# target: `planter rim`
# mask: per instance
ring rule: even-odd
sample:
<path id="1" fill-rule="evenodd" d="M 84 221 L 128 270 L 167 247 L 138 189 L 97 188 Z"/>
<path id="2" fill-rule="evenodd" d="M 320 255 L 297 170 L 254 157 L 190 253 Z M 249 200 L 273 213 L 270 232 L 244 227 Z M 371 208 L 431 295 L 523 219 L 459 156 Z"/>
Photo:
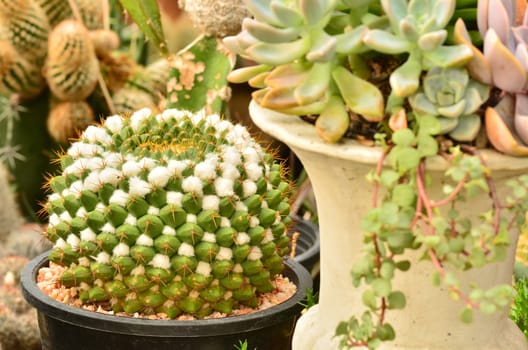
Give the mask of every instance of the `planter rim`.
<path id="1" fill-rule="evenodd" d="M 105 314 L 74 307 L 63 303 L 48 296 L 37 286 L 36 279 L 39 269 L 48 263 L 48 251 L 32 259 L 24 268 L 21 274 L 21 286 L 24 298 L 41 313 L 64 322 L 106 332 L 129 334 L 140 334 L 155 337 L 177 336 L 192 337 L 198 337 L 240 333 L 253 329 L 259 329 L 291 318 L 293 313 L 299 313 L 304 308 L 300 303 L 306 296 L 306 290 L 312 287 L 312 279 L 307 270 L 299 263 L 290 259 L 286 260 L 283 274 L 296 284 L 297 290 L 293 296 L 276 306 L 248 314 L 212 319 L 184 320 L 155 320 Z"/>
<path id="2" fill-rule="evenodd" d="M 356 140 L 346 139 L 334 144 L 323 141 L 318 135 L 314 126 L 293 115 L 288 115 L 264 108 L 259 105 L 252 99 L 249 105 L 249 113 L 254 123 L 264 132 L 278 139 L 293 148 L 302 149 L 340 159 L 357 161 L 358 162 L 374 164 L 378 161 L 382 153 L 381 147 L 370 147 L 359 144 Z M 514 157 L 508 156 L 491 149 L 484 149 L 479 151 L 485 158 L 490 169 L 513 170 L 524 169 L 528 167 L 528 158 Z M 439 156 L 434 156 L 427 159 L 427 168 L 431 170 L 445 170 L 449 164 L 445 159 Z"/>

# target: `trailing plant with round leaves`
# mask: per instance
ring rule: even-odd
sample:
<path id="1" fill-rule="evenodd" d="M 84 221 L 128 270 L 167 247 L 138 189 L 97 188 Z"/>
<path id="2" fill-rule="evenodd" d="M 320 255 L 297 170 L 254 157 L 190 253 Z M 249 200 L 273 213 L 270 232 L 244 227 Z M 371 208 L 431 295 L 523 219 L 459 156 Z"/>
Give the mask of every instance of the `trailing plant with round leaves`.
<path id="1" fill-rule="evenodd" d="M 255 307 L 258 293 L 274 290 L 272 279 L 283 270 L 283 257 L 289 249 L 286 227 L 290 221 L 288 197 L 291 185 L 283 179 L 283 171 L 242 126 L 236 126 L 216 116 L 169 109 L 155 116 L 146 108 L 127 116 L 109 116 L 101 126 L 90 126 L 60 159 L 62 173 L 49 180 L 50 194 L 45 208 L 50 216 L 46 235 L 55 245 L 49 256 L 50 261 L 67 267 L 60 279 L 61 285 L 79 287 L 81 302 L 110 301 L 113 309 L 133 313 L 140 311 L 147 313 L 162 312 L 173 318 L 182 313 L 203 317 L 215 311 L 227 313 L 241 304 Z"/>
<path id="2" fill-rule="evenodd" d="M 343 137 L 354 136 L 361 140 L 373 137 L 373 143 L 382 148 L 383 154 L 369 178 L 374 187 L 373 207 L 363 218 L 365 253 L 352 267 L 352 284 L 365 287 L 362 299 L 367 311 L 340 323 L 335 330 L 341 347 L 367 347 L 371 350 L 396 337 L 393 327 L 387 321 L 387 312 L 406 307 L 406 295 L 392 287 L 395 274 L 410 269 L 409 251 L 417 251 L 434 266 L 433 284 L 440 285 L 462 304 L 461 320 L 470 322 L 474 309 L 488 315 L 509 305 L 515 292 L 510 285 L 495 286 L 485 291 L 476 285 L 465 291 L 455 272 L 477 268 L 504 259 L 510 242 L 510 232 L 524 228 L 527 204 L 528 176 L 511 182 L 511 197 L 499 199 L 485 159 L 478 151 L 490 142 L 499 151 L 515 156 L 526 155 L 526 150 L 516 133 L 512 134 L 513 114 L 522 115 L 515 120 L 516 128 L 523 120 L 522 99 L 510 93 L 494 81 L 525 84 L 525 67 L 515 63 L 516 79 L 508 80 L 513 74 L 496 74 L 490 67 L 503 72 L 520 57 L 525 58 L 525 29 L 515 29 L 515 1 L 482 1 L 478 1 L 367 0 L 363 1 L 341 0 L 245 0 L 253 16 L 244 20 L 241 33 L 223 40 L 232 51 L 257 64 L 237 69 L 227 77 L 232 83 L 247 82 L 256 89 L 252 97 L 260 106 L 286 114 L 308 116 L 324 141 L 339 142 Z M 444 198 L 434 198 L 426 161 L 435 155 L 445 157 L 449 163 L 442 186 Z M 489 193 L 489 209 L 472 218 L 463 213 L 461 206 L 479 192 Z M 474 29 L 488 19 L 491 27 L 503 34 L 502 40 L 487 38 L 484 43 L 484 54 L 471 43 L 483 41 Z M 500 11 L 499 21 L 490 20 L 495 11 Z M 503 50 L 499 42 L 513 44 Z M 509 51 L 515 46 L 517 59 Z M 463 23 L 471 25 L 470 32 Z"/>

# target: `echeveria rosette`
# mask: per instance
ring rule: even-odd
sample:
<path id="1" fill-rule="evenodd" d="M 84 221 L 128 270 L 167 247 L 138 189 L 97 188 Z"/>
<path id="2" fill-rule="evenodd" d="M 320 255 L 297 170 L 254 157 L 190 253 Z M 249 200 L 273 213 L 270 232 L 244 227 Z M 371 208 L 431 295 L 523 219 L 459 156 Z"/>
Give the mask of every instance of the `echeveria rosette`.
<path id="1" fill-rule="evenodd" d="M 420 86 L 420 78 L 422 71 L 427 70 L 435 66 L 444 67 L 463 66 L 472 58 L 472 51 L 465 45 L 444 45 L 448 34 L 446 28 L 455 10 L 456 0 L 382 0 L 381 4 L 390 24 L 390 28 L 369 29 L 364 38 L 364 43 L 373 50 L 390 55 L 408 54 L 406 61 L 391 74 L 390 81 L 392 98 L 401 99 L 414 94 Z"/>
<path id="2" fill-rule="evenodd" d="M 216 115 L 169 110 L 154 116 L 148 108 L 135 112 L 131 117 L 111 116 L 100 126 L 90 126 L 61 158 L 62 173 L 49 180 L 50 193 L 46 206 L 50 221 L 45 235 L 55 244 L 49 256 L 50 260 L 67 267 L 59 281 L 66 286 L 78 286 L 82 302 L 110 301 L 114 309 L 128 312 L 162 312 L 172 318 L 183 312 L 202 317 L 216 310 L 227 313 L 239 304 L 255 305 L 257 293 L 273 290 L 272 279 L 283 270 L 283 256 L 287 253 L 289 240 L 285 230 L 289 220 L 289 183 L 283 180 L 281 168 L 256 142 L 242 126 L 236 126 Z"/>
<path id="3" fill-rule="evenodd" d="M 294 115 L 319 115 L 316 126 L 321 137 L 330 142 L 338 141 L 348 129 L 350 120 L 347 110 L 361 115 L 370 121 L 380 121 L 384 115 L 384 105 L 383 96 L 376 86 L 365 80 L 361 70 L 365 67 L 352 58 L 367 50 L 361 41 L 367 26 L 361 22 L 361 16 L 367 13 L 369 0 L 357 3 L 348 2 L 344 3 L 334 0 L 313 0 L 279 1 L 245 0 L 246 5 L 255 18 L 245 18 L 242 26 L 242 30 L 238 35 L 223 39 L 229 49 L 242 57 L 257 62 L 258 65 L 238 69 L 231 73 L 228 78 L 231 82 L 247 82 L 258 90 L 253 93 L 253 99 L 263 107 Z M 344 70 L 345 63 L 350 68 Z"/>
<path id="4" fill-rule="evenodd" d="M 436 116 L 440 124 L 440 134 L 448 134 L 457 141 L 467 142 L 475 139 L 481 127 L 481 118 L 476 112 L 489 96 L 490 87 L 471 79 L 465 68 L 449 68 L 433 67 L 427 73 L 423 79 L 420 90 L 408 99 L 414 112 Z"/>

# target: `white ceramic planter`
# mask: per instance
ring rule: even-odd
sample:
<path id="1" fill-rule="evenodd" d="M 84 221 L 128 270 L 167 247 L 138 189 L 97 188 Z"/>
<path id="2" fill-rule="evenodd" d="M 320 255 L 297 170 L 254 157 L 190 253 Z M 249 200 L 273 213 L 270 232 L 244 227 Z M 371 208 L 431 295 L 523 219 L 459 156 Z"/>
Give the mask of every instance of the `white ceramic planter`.
<path id="1" fill-rule="evenodd" d="M 252 102 L 250 106 L 250 114 L 254 122 L 260 129 L 287 144 L 301 160 L 312 182 L 317 203 L 321 235 L 321 280 L 319 304 L 309 310 L 297 323 L 293 343 L 293 350 L 324 350 L 337 349 L 337 342 L 333 337 L 337 324 L 353 315 L 360 315 L 364 310 L 361 300 L 362 289 L 353 288 L 350 275 L 351 266 L 361 253 L 363 234 L 359 225 L 361 218 L 371 206 L 372 187 L 365 179 L 366 174 L 374 167 L 380 155 L 380 149 L 364 147 L 353 141 L 346 141 L 337 145 L 327 144 L 318 137 L 314 127 L 296 117 L 284 115 L 264 109 Z M 417 349 L 440 350 L 515 350 L 528 349 L 528 345 L 522 333 L 508 317 L 508 310 L 488 317 L 475 312 L 473 324 L 460 323 L 459 316 L 462 304 L 451 299 L 445 291 L 430 284 L 431 265 L 427 262 L 418 262 L 411 256 L 414 263 L 408 272 L 398 273 L 393 283 L 394 289 L 403 291 L 407 297 L 407 305 L 404 310 L 390 311 L 387 315 L 389 322 L 394 326 L 397 336 L 395 341 L 385 343 L 380 349 L 403 350 Z M 459 278 L 479 284 L 483 288 L 497 284 L 511 283 L 515 248 L 514 243 L 506 261 L 461 274 Z M 493 173 L 499 195 L 504 190 L 506 180 L 528 170 L 528 159 L 510 158 L 491 151 L 486 151 L 487 162 Z M 428 161 L 427 167 L 437 181 L 441 181 L 446 163 L 439 157 Z M 468 213 L 475 210 L 481 211 L 488 202 L 486 193 L 482 193 L 480 197 L 463 209 Z M 512 232 L 512 239 L 516 243 L 517 234 Z"/>

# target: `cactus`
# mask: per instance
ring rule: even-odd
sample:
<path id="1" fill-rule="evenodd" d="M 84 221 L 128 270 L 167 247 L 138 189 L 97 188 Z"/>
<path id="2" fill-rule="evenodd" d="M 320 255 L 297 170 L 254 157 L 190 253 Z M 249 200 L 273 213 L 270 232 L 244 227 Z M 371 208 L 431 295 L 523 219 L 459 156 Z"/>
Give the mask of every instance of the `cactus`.
<path id="1" fill-rule="evenodd" d="M 272 291 L 272 279 L 283 270 L 282 256 L 287 253 L 289 240 L 285 227 L 290 222 L 288 196 L 291 186 L 283 179 L 281 167 L 250 136 L 245 128 L 233 125 L 217 116 L 176 110 L 167 110 L 155 116 L 147 109 L 141 109 L 128 118 L 117 115 L 108 117 L 101 126 L 90 126 L 61 158 L 62 173 L 50 179 L 49 187 L 52 191 L 45 206 L 50 216 L 46 235 L 55 245 L 49 256 L 51 261 L 67 267 L 59 281 L 66 286 L 78 286 L 82 302 L 109 300 L 114 309 L 128 312 L 163 312 L 172 318 L 183 312 L 202 318 L 215 310 L 227 313 L 239 304 L 256 305 L 257 293 Z"/>
<path id="2" fill-rule="evenodd" d="M 142 66 L 118 50 L 120 43 L 117 33 L 102 27 L 106 20 L 102 1 L 82 0 L 0 0 L 0 101 L 2 112 L 0 116 L 0 159 L 9 165 L 19 194 L 19 204 L 26 214 L 34 219 L 38 209 L 37 202 L 43 200 L 42 184 L 46 173 L 53 171 L 49 161 L 54 149 L 66 144 L 99 115 L 107 115 L 112 109 L 112 95 L 119 93 L 135 70 L 142 70 Z M 164 79 L 158 70 L 144 70 L 153 77 L 143 77 L 144 81 L 157 82 L 146 87 L 149 94 L 156 96 L 152 105 L 136 94 L 137 90 L 120 93 L 128 101 L 134 101 L 133 110 L 147 106 L 156 108 L 160 103 L 160 97 L 165 95 L 166 87 L 160 88 L 159 79 Z M 10 111 L 21 110 L 15 114 Z M 67 112 L 74 110 L 73 115 Z"/>
<path id="3" fill-rule="evenodd" d="M 2 198 L 2 205 L 0 211 L 0 241 L 6 242 L 5 241 L 11 232 L 19 228 L 23 221 L 17 204 L 15 198 L 14 192 L 9 181 L 9 171 L 0 163 L 0 198 Z"/>
<path id="4" fill-rule="evenodd" d="M 94 113 L 89 104 L 84 101 L 73 102 L 71 101 L 64 101 L 66 102 L 61 102 L 52 107 L 47 119 L 47 128 L 51 136 L 57 143 L 66 144 L 73 138 L 78 136 L 81 131 L 94 122 Z"/>
<path id="5" fill-rule="evenodd" d="M 219 37 L 223 37 L 236 34 L 240 31 L 242 20 L 251 15 L 244 4 L 243 0 L 195 0 L 189 1 L 183 0 L 179 0 L 179 5 L 189 16 L 194 25 L 198 27 L 201 31 L 207 35 Z"/>
<path id="6" fill-rule="evenodd" d="M 31 307 L 25 300 L 22 295 L 19 285 L 19 276 L 22 269 L 28 261 L 28 258 L 19 256 L 9 256 L 0 258 L 0 348 L 14 350 L 36 350 L 41 349 L 40 338 L 36 310 Z"/>
<path id="7" fill-rule="evenodd" d="M 48 47 L 48 56 L 45 71 L 46 79 L 51 90 L 59 99 L 66 101 L 81 101 L 90 95 L 94 90 L 97 83 L 99 71 L 99 67 L 94 48 L 88 31 L 83 24 L 75 20 L 65 20 L 55 27 L 50 35 Z"/>

